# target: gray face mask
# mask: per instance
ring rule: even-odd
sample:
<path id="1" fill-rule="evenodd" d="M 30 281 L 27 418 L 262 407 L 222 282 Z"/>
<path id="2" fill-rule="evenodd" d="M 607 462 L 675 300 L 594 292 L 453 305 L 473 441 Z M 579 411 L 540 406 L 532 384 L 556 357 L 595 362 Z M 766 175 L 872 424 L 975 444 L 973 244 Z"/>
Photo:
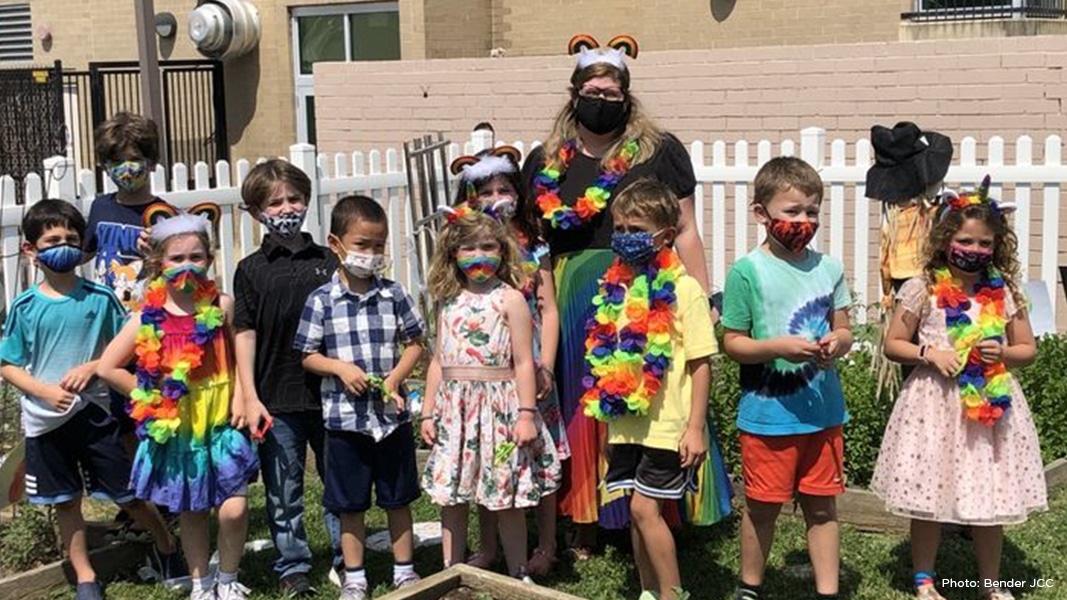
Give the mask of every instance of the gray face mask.
<path id="1" fill-rule="evenodd" d="M 282 238 L 289 238 L 299 234 L 307 213 L 307 208 L 300 211 L 294 211 L 281 213 L 273 216 L 269 216 L 264 213 L 260 215 L 259 220 L 266 227 L 269 232 Z"/>

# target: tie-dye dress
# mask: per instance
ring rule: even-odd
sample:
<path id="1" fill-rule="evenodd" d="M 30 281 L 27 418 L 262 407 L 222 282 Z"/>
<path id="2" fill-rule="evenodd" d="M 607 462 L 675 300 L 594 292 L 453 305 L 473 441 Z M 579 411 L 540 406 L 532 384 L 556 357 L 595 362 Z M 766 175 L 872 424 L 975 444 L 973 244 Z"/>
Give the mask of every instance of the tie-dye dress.
<path id="1" fill-rule="evenodd" d="M 205 350 L 201 366 L 190 373 L 190 390 L 179 402 L 178 409 L 181 422 L 177 434 L 161 444 L 149 437 L 142 439 L 136 453 L 131 478 L 131 485 L 137 497 L 165 507 L 172 512 L 205 511 L 219 506 L 229 497 L 242 494 L 258 470 L 258 460 L 248 438 L 230 425 L 230 405 L 236 381 L 233 353 L 225 328 Z M 164 335 L 161 341 L 163 353 L 180 350 L 185 344 L 195 344 L 195 319 L 193 315 L 175 315 L 168 313 L 161 326 Z"/>

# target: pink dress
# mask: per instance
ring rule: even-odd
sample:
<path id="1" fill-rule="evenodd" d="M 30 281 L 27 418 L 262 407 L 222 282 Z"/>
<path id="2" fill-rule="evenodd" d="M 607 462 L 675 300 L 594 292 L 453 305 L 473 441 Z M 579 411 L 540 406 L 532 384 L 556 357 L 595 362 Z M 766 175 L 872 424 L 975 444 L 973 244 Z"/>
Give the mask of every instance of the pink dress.
<path id="1" fill-rule="evenodd" d="M 498 457 L 498 450 L 509 441 L 519 414 L 519 400 L 513 371 L 511 334 L 504 316 L 504 300 L 508 287 L 502 283 L 488 293 L 479 294 L 465 291 L 442 307 L 438 331 L 438 358 L 443 374 L 436 396 L 434 415 L 437 426 L 437 443 L 433 446 L 422 477 L 422 486 L 435 504 L 449 506 L 473 502 L 490 510 L 533 507 L 558 488 L 561 477 L 561 466 L 553 440 L 540 416 L 534 417 L 540 439 L 524 449 L 516 449 L 506 456 Z"/>
<path id="2" fill-rule="evenodd" d="M 932 366 L 918 366 L 904 383 L 886 428 L 870 488 L 886 501 L 887 510 L 900 516 L 933 521 L 982 526 L 1023 523 L 1030 512 L 1048 509 L 1043 467 L 1037 435 L 1030 410 L 1018 382 L 1013 379 L 1011 409 L 991 427 L 965 418 L 956 380 L 944 377 Z M 944 311 L 938 308 L 924 279 L 917 277 L 907 281 L 898 294 L 902 307 L 920 318 L 918 332 L 920 343 L 939 349 L 950 349 Z M 1018 309 L 1008 293 L 1005 304 L 1009 319 Z M 976 321 L 980 305 L 973 301 L 969 314 Z"/>

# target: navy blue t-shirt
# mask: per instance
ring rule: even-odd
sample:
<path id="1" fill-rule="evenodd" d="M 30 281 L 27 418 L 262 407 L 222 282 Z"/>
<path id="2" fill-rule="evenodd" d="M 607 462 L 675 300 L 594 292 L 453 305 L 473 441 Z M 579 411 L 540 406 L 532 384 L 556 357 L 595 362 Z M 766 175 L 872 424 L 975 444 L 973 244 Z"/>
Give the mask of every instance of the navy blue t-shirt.
<path id="1" fill-rule="evenodd" d="M 142 267 L 143 257 L 137 247 L 137 240 L 143 229 L 142 215 L 149 206 L 162 200 L 156 198 L 145 204 L 133 206 L 118 203 L 115 192 L 98 196 L 92 203 L 87 224 L 87 232 L 84 248 L 85 253 L 95 254 L 93 266 L 96 280 L 112 289 L 123 304 L 128 307 L 136 291 L 138 276 Z"/>

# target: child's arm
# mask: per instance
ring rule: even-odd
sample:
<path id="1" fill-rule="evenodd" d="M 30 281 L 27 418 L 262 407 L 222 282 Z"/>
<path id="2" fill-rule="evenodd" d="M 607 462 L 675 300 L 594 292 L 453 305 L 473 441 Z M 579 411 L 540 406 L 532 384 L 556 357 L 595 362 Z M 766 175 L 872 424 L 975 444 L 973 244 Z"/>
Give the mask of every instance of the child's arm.
<path id="1" fill-rule="evenodd" d="M 233 373 L 232 392 L 230 403 L 230 423 L 234 428 L 242 429 L 248 426 L 244 389 L 239 373 Z M 231 336 L 229 347 L 236 351 L 235 345 L 233 320 L 234 314 L 234 302 L 231 296 L 224 294 L 219 294 L 219 306 L 224 311 L 225 322 L 219 335 Z M 231 359 L 235 367 L 237 363 L 235 354 Z"/>
<path id="2" fill-rule="evenodd" d="M 958 372 L 962 365 L 956 352 L 950 349 L 940 349 L 922 346 L 912 341 L 919 326 L 920 317 L 901 303 L 896 310 L 893 315 L 885 336 L 885 347 L 884 352 L 887 358 L 895 362 L 912 365 L 923 364 L 932 364 L 946 377 L 952 377 Z"/>
<path id="3" fill-rule="evenodd" d="M 422 353 L 421 338 L 410 341 L 406 344 L 399 360 L 396 366 L 385 379 L 384 385 L 389 392 L 392 398 L 397 404 L 398 408 L 403 409 L 405 405 L 405 399 L 397 391 L 401 383 L 410 376 L 417 365 Z"/>
<path id="4" fill-rule="evenodd" d="M 819 344 L 808 341 L 800 337 L 786 336 L 763 340 L 752 339 L 748 331 L 726 329 L 724 335 L 724 350 L 729 357 L 740 364 L 758 364 L 767 363 L 779 358 L 795 363 L 802 363 L 810 361 L 816 358 L 820 350 Z"/>
<path id="5" fill-rule="evenodd" d="M 346 389 L 350 394 L 361 395 L 366 392 L 368 385 L 366 373 L 356 365 L 337 359 L 330 358 L 318 352 L 306 353 L 301 363 L 305 369 L 315 374 L 326 377 L 333 376 L 339 378 Z"/>
<path id="6" fill-rule="evenodd" d="M 111 387 L 125 396 L 129 396 L 136 385 L 136 376 L 125 369 L 134 356 L 137 331 L 141 325 L 141 314 L 137 312 L 132 314 L 123 328 L 107 347 L 97 363 L 97 375 Z"/>
<path id="7" fill-rule="evenodd" d="M 1011 368 L 1027 366 L 1033 362 L 1036 356 L 1036 342 L 1028 316 L 1025 310 L 1019 309 L 1007 324 L 1006 333 L 1007 345 L 1002 345 L 994 340 L 985 340 L 978 345 L 986 362 L 995 362 L 1002 359 L 1006 367 Z"/>
<path id="8" fill-rule="evenodd" d="M 819 341 L 820 353 L 816 363 L 822 368 L 828 368 L 834 360 L 846 355 L 850 350 L 854 340 L 851 329 L 849 310 L 846 308 L 833 311 L 831 322 L 831 331 Z"/>
<path id="9" fill-rule="evenodd" d="M 262 422 L 271 420 L 271 416 L 259 398 L 255 380 L 256 338 L 256 330 L 250 327 L 256 322 L 254 310 L 255 302 L 255 292 L 243 267 L 243 263 L 239 264 L 234 276 L 234 306 L 235 342 L 234 346 L 237 375 L 240 381 L 244 395 L 244 417 L 252 431 L 259 431 Z"/>
<path id="10" fill-rule="evenodd" d="M 518 447 L 524 447 L 537 439 L 537 430 L 534 424 L 534 416 L 536 412 L 536 380 L 532 349 L 532 321 L 528 306 L 521 292 L 512 289 L 505 292 L 504 309 L 511 335 L 513 364 L 520 405 L 518 418 L 515 427 L 512 440 Z"/>
<path id="11" fill-rule="evenodd" d="M 711 367 L 707 357 L 687 361 L 686 367 L 692 382 L 692 392 L 690 412 L 686 428 L 679 445 L 679 452 L 682 469 L 698 465 L 703 461 L 707 451 L 707 447 L 704 432 L 706 422 L 711 380 Z"/>
<path id="12" fill-rule="evenodd" d="M 22 367 L 5 362 L 0 368 L 0 377 L 27 395 L 42 400 L 50 405 L 58 412 L 65 412 L 74 401 L 75 394 L 62 386 L 46 384 L 38 380 Z"/>
<path id="13" fill-rule="evenodd" d="M 68 371 L 61 380 L 58 385 L 64 389 L 75 394 L 81 393 L 88 385 L 96 375 L 99 359 L 97 359 L 83 364 Z"/>
<path id="14" fill-rule="evenodd" d="M 442 374 L 439 358 L 440 339 L 443 334 L 439 326 L 437 332 L 437 340 L 427 372 L 424 398 L 419 419 L 420 423 L 420 431 L 425 444 L 433 446 L 436 442 L 436 425 L 434 421 L 434 411 L 436 403 L 436 394 L 441 382 Z"/>
<path id="15" fill-rule="evenodd" d="M 553 275 L 548 258 L 544 256 L 539 272 L 538 301 L 540 308 L 542 328 L 541 333 L 541 355 L 537 373 L 538 377 L 538 400 L 545 398 L 552 392 L 554 385 L 554 375 L 553 371 L 557 355 L 560 331 L 558 306 L 556 301 Z"/>

